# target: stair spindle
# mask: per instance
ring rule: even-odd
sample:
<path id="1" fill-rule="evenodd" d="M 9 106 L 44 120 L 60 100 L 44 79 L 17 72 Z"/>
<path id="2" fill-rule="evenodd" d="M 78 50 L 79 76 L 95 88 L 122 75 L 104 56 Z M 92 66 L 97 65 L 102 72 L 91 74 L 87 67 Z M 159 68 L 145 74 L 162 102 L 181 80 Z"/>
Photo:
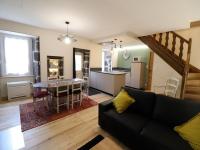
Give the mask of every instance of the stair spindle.
<path id="1" fill-rule="evenodd" d="M 182 59 L 183 54 L 183 50 L 184 46 L 183 48 L 184 42 L 184 40 L 182 39 L 180 39 L 180 48 L 179 59 L 183 60 Z"/>
<path id="2" fill-rule="evenodd" d="M 174 33 L 173 35 L 172 38 L 173 36 L 172 47 L 172 53 L 176 52 L 175 51 L 176 41 L 176 35 Z"/>
<path id="3" fill-rule="evenodd" d="M 166 39 L 165 44 L 165 48 L 168 48 L 169 34 L 169 32 L 166 32 Z"/>
<path id="4" fill-rule="evenodd" d="M 156 34 L 153 34 L 153 38 L 156 39 Z"/>
<path id="5" fill-rule="evenodd" d="M 162 33 L 159 33 L 159 43 L 162 44 Z"/>

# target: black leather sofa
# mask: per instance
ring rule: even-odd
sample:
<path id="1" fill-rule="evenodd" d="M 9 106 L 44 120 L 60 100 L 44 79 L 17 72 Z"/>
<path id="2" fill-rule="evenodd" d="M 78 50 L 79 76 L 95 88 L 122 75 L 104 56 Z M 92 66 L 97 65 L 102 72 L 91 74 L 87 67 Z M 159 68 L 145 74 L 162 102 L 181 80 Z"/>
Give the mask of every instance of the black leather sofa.
<path id="1" fill-rule="evenodd" d="M 188 120 L 200 112 L 200 103 L 189 100 L 181 100 L 169 97 L 163 95 L 159 95 L 149 92 L 145 92 L 131 88 L 125 86 L 125 90 L 129 93 L 129 95 L 135 98 L 136 102 L 129 107 L 126 111 L 121 114 L 118 114 L 112 104 L 112 100 L 106 101 L 99 104 L 99 123 L 100 127 L 108 132 L 131 149 L 136 150 L 192 150 L 191 146 L 176 133 L 173 129 L 175 126 L 180 125 Z"/>

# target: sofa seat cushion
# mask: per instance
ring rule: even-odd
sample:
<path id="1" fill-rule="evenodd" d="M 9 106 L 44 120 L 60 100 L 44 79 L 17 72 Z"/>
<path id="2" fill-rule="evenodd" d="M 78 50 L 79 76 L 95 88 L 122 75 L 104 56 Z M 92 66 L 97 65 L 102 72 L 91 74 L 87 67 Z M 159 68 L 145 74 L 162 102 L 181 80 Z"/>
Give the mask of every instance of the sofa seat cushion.
<path id="1" fill-rule="evenodd" d="M 146 140 L 144 141 L 148 141 L 151 146 L 153 142 L 154 143 L 155 149 L 159 149 L 180 150 L 192 150 L 191 146 L 177 134 L 174 130 L 169 127 L 157 122 L 153 121 L 152 121 L 148 123 L 141 132 L 142 138 L 143 136 Z"/>
<path id="2" fill-rule="evenodd" d="M 196 115 L 200 112 L 200 103 L 196 103 L 190 100 L 182 100 L 169 97 L 162 95 L 156 95 L 156 103 L 153 115 L 153 119 L 157 120 L 168 126 L 173 128 L 174 127 L 182 124 L 186 122 L 190 119 Z"/>
<path id="3" fill-rule="evenodd" d="M 117 110 L 111 109 L 109 110 L 105 112 L 104 111 L 105 116 L 109 117 L 112 121 L 114 121 L 118 124 L 119 124 L 123 127 L 122 129 L 124 128 L 130 131 L 136 133 L 134 134 L 139 134 L 142 129 L 147 123 L 149 119 L 142 116 L 138 114 L 135 114 L 127 112 L 127 111 L 120 114 L 115 111 Z"/>

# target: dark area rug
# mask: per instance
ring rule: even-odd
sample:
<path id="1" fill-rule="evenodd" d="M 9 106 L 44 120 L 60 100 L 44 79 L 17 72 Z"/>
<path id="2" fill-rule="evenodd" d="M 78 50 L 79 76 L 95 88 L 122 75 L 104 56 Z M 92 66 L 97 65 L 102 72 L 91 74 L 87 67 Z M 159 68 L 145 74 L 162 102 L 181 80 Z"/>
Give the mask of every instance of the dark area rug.
<path id="1" fill-rule="evenodd" d="M 93 106 L 97 105 L 98 103 L 93 100 L 89 99 L 83 99 L 82 104 L 81 106 L 77 105 L 75 105 L 73 111 L 71 108 L 69 111 L 65 108 L 67 107 L 60 107 L 60 113 L 56 113 L 56 111 L 48 111 L 46 107 L 45 109 L 44 103 L 42 101 L 38 101 L 37 104 L 37 112 L 34 112 L 34 107 L 33 103 L 21 104 L 20 107 L 20 111 L 21 127 L 22 131 L 25 131 L 42 125 L 50 122 L 64 117 L 71 114 L 75 113 Z"/>
<path id="2" fill-rule="evenodd" d="M 101 93 L 102 93 L 102 92 L 96 89 L 89 87 L 89 96 L 95 95 Z"/>
<path id="3" fill-rule="evenodd" d="M 88 150 L 95 146 L 97 144 L 105 138 L 101 135 L 97 135 L 97 136 L 81 147 L 77 149 L 80 150 Z"/>

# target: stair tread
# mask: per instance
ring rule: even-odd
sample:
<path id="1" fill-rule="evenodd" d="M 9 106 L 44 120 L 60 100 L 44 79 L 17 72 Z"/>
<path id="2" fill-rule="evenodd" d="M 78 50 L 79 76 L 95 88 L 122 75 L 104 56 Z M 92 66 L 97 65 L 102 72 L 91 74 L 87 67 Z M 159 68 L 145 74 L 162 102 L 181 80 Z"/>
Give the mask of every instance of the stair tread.
<path id="1" fill-rule="evenodd" d="M 186 88 L 185 92 L 187 93 L 196 94 L 200 94 L 200 87 L 186 86 Z"/>
<path id="2" fill-rule="evenodd" d="M 184 99 L 189 99 L 194 100 L 200 102 L 200 94 L 191 94 L 185 93 L 184 97 L 186 98 Z"/>
<path id="3" fill-rule="evenodd" d="M 193 86 L 186 86 L 186 89 L 191 90 L 200 90 L 200 85 L 199 87 Z"/>
<path id="4" fill-rule="evenodd" d="M 200 81 L 200 73 L 189 73 L 188 76 L 188 80 L 196 80 L 194 79 L 198 80 L 199 79 Z"/>
<path id="5" fill-rule="evenodd" d="M 200 80 L 187 80 L 186 85 L 187 86 L 199 87 L 200 85 Z"/>

